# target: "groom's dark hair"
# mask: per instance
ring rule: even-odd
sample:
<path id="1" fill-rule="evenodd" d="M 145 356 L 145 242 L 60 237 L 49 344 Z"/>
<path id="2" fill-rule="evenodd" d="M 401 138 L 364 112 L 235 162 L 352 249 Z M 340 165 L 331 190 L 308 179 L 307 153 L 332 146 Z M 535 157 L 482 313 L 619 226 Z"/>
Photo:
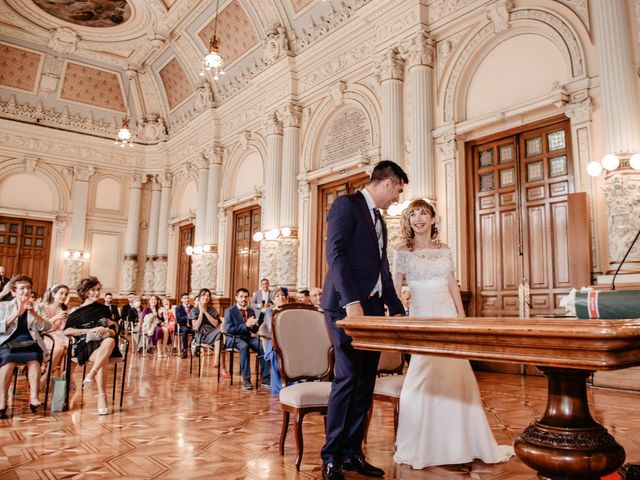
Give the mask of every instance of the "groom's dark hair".
<path id="1" fill-rule="evenodd" d="M 398 182 L 402 181 L 404 184 L 408 184 L 409 180 L 407 175 L 401 167 L 396 162 L 385 160 L 380 162 L 375 166 L 371 175 L 370 182 L 376 184 L 387 179 L 392 179 Z"/>

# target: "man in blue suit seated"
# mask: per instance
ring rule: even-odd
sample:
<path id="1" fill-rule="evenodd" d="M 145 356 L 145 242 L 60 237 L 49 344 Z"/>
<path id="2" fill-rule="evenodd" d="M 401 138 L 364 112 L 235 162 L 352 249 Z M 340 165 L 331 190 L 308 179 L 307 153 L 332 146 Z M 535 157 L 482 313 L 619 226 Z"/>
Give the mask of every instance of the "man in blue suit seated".
<path id="1" fill-rule="evenodd" d="M 329 400 L 326 422 L 326 442 L 322 450 L 322 479 L 327 480 L 344 480 L 343 470 L 354 471 L 369 477 L 384 477 L 384 470 L 367 463 L 362 450 L 365 421 L 372 399 L 379 357 L 379 352 L 357 350 L 352 347 L 352 340 L 335 322 L 345 317 L 366 315 L 385 316 L 385 304 L 391 315 L 404 315 L 404 307 L 395 292 L 387 258 L 387 230 L 379 209 L 386 209 L 397 200 L 409 178 L 399 165 L 390 161 L 382 161 L 376 165 L 367 184 L 363 190 L 354 194 L 341 196 L 335 200 L 327 216 L 327 239 L 326 246 L 328 270 L 324 285 L 321 303 L 334 349 L 335 375 Z"/>
<path id="2" fill-rule="evenodd" d="M 226 342 L 226 348 L 235 348 L 239 350 L 240 358 L 240 365 L 242 377 L 242 388 L 245 390 L 252 390 L 250 363 L 250 349 L 259 353 L 260 345 L 260 340 L 250 334 L 257 331 L 258 326 L 258 320 L 253 309 L 248 308 L 249 296 L 249 291 L 244 288 L 239 288 L 236 293 L 236 304 L 225 311 L 224 320 L 227 333 Z M 262 386 L 269 386 L 269 371 L 262 356 L 260 359 L 262 372 Z"/>

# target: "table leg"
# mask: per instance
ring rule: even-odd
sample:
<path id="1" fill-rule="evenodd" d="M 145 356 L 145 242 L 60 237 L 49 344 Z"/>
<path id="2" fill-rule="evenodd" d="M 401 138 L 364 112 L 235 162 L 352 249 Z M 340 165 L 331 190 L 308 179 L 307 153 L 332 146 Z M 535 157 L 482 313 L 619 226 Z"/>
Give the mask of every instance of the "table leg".
<path id="1" fill-rule="evenodd" d="M 516 454 L 525 464 L 537 471 L 540 478 L 556 480 L 598 480 L 602 477 L 617 470 L 623 464 L 625 457 L 624 450 L 607 431 L 605 427 L 595 421 L 590 415 L 585 381 L 593 372 L 549 367 L 539 367 L 548 379 L 548 395 L 546 411 L 543 417 L 531 423 L 515 441 L 514 445 Z"/>

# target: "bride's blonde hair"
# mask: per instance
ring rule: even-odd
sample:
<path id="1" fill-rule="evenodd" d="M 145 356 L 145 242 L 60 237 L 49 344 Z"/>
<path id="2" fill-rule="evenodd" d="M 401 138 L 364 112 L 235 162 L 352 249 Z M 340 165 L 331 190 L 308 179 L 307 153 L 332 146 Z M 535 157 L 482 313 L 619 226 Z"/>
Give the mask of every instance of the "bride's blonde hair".
<path id="1" fill-rule="evenodd" d="M 432 204 L 423 199 L 419 198 L 411 202 L 402 213 L 401 218 L 401 233 L 402 241 L 410 251 L 413 251 L 415 247 L 415 234 L 411 226 L 410 217 L 411 213 L 418 210 L 423 210 L 429 213 L 434 220 L 436 217 L 436 213 Z M 431 226 L 431 238 L 435 240 L 438 234 L 438 230 L 434 222 Z"/>

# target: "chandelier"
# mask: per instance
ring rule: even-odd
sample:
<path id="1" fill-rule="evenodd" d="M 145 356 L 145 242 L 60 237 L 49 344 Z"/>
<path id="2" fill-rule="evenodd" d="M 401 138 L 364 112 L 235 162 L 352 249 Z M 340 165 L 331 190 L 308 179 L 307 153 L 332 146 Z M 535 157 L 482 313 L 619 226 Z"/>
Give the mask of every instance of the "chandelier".
<path id="1" fill-rule="evenodd" d="M 216 0 L 216 10 L 214 24 L 214 32 L 209 44 L 209 49 L 202 62 L 203 69 L 200 76 L 204 76 L 204 70 L 212 71 L 214 80 L 218 80 L 220 76 L 225 74 L 223 67 L 224 63 L 224 60 L 219 51 L 218 40 L 216 36 L 217 32 L 218 14 L 219 0 Z"/>
<path id="2" fill-rule="evenodd" d="M 121 127 L 118 131 L 114 140 L 114 144 L 118 145 L 123 148 L 126 146 L 133 147 L 133 134 L 129 128 L 129 119 L 125 113 L 122 123 Z M 125 109 L 129 107 L 130 103 L 129 99 L 129 95 L 131 88 L 131 84 L 126 96 L 127 98 L 127 103 Z"/>

